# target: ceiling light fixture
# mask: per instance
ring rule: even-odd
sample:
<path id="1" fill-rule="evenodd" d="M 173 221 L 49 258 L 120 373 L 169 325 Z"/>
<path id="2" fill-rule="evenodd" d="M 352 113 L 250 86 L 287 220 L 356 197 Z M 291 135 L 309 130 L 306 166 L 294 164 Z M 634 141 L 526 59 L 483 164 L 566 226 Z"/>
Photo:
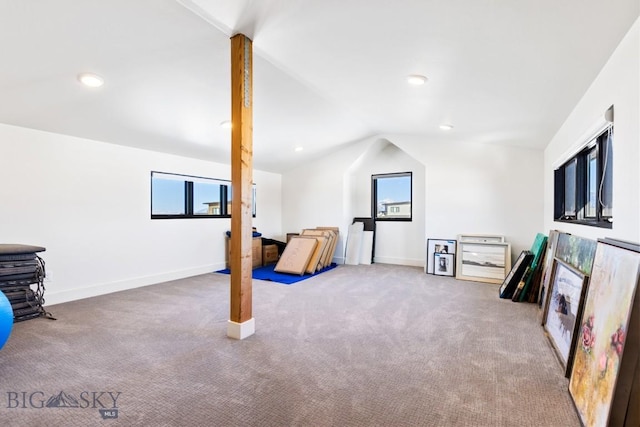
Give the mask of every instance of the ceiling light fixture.
<path id="1" fill-rule="evenodd" d="M 422 85 L 426 83 L 427 79 L 425 76 L 421 75 L 413 74 L 415 75 L 409 75 L 407 78 L 408 83 L 414 85 Z"/>
<path id="2" fill-rule="evenodd" d="M 88 87 L 95 88 L 101 87 L 104 83 L 104 79 L 100 76 L 96 74 L 92 73 L 82 73 L 77 76 L 79 82 Z"/>
<path id="3" fill-rule="evenodd" d="M 298 146 L 298 148 L 297 146 L 294 150 L 295 152 L 299 152 L 303 151 L 303 147 Z"/>
<path id="4" fill-rule="evenodd" d="M 225 120 L 220 123 L 220 127 L 227 129 L 233 128 L 232 127 L 232 122 L 229 120 Z"/>
<path id="5" fill-rule="evenodd" d="M 448 131 L 453 129 L 453 126 L 450 124 L 443 124 L 439 126 L 441 130 L 443 130 Z"/>

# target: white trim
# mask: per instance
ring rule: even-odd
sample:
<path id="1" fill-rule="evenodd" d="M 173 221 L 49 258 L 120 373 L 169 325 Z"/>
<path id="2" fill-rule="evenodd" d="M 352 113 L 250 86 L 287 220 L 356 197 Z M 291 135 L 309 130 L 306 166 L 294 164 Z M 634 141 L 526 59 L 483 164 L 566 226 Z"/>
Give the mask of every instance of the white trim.
<path id="1" fill-rule="evenodd" d="M 220 269 L 224 268 L 224 263 L 217 263 L 197 267 L 163 273 L 159 274 L 116 281 L 57 291 L 51 291 L 47 290 L 45 293 L 45 307 L 66 302 L 108 294 L 115 292 L 133 289 L 199 275 L 211 273 Z"/>
<path id="2" fill-rule="evenodd" d="M 604 132 L 614 124 L 606 119 L 606 113 L 605 111 L 590 128 L 581 135 L 575 143 L 571 145 L 567 151 L 562 155 L 552 164 L 552 168 L 555 170 L 562 166 L 566 162 L 573 157 L 590 144 L 593 140 Z"/>
<path id="3" fill-rule="evenodd" d="M 374 256 L 374 262 L 380 264 L 404 265 L 405 266 L 420 267 L 424 268 L 425 260 L 421 259 L 400 258 L 392 257 L 386 257 Z"/>
<path id="4" fill-rule="evenodd" d="M 227 185 L 231 185 L 231 181 L 229 180 L 218 178 L 203 177 L 176 173 L 172 173 L 156 171 L 151 171 L 152 177 L 158 179 L 183 182 L 188 181 L 197 183 L 214 184 Z"/>
<path id="5" fill-rule="evenodd" d="M 256 319 L 252 318 L 242 323 L 239 323 L 229 320 L 227 326 L 227 336 L 230 338 L 241 340 L 250 336 L 255 333 L 255 320 Z"/>

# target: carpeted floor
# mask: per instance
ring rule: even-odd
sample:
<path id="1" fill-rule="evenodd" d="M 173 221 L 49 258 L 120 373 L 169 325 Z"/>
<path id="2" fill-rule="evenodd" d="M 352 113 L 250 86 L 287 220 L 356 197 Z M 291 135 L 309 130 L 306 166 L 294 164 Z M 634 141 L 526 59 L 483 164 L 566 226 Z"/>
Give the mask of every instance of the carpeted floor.
<path id="1" fill-rule="evenodd" d="M 0 424 L 6 426 L 527 426 L 579 427 L 562 370 L 537 321 L 537 305 L 498 299 L 498 286 L 424 274 L 421 268 L 377 264 L 362 266 L 342 266 L 289 287 L 256 280 L 252 288 L 256 334 L 240 342 L 226 338 L 229 297 L 229 276 L 215 273 L 48 307 L 57 320 L 37 319 L 16 324 L 0 356 Z"/>

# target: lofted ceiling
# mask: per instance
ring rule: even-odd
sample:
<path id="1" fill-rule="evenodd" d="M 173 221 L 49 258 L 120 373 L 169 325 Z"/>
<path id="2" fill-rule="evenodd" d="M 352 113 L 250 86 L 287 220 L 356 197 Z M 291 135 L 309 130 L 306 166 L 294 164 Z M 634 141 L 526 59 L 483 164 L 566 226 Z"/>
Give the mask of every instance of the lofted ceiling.
<path id="1" fill-rule="evenodd" d="M 254 63 L 253 131 L 254 168 L 279 173 L 354 141 L 378 135 L 405 134 L 422 136 L 426 142 L 462 141 L 544 148 L 640 14 L 639 0 L 549 0 L 527 1 L 497 0 L 205 0 L 0 0 L 0 122 L 25 127 L 225 163 L 230 161 L 230 131 L 219 126 L 230 117 L 230 36 L 240 32 L 253 39 Z M 84 71 L 96 72 L 106 80 L 102 88 L 88 89 L 78 83 L 75 76 Z M 429 81 L 423 86 L 409 86 L 405 78 L 411 74 L 425 75 Z M 445 122 L 455 127 L 446 133 L 438 127 Z"/>

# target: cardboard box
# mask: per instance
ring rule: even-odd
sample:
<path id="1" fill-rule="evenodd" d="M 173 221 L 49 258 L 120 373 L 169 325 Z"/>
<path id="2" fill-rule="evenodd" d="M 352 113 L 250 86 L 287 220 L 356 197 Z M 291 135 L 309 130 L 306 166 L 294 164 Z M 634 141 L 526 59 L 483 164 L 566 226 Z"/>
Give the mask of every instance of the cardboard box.
<path id="1" fill-rule="evenodd" d="M 274 243 L 270 245 L 264 245 L 262 248 L 262 259 L 263 265 L 266 265 L 278 262 L 278 247 Z"/>
<path id="2" fill-rule="evenodd" d="M 263 259 L 262 257 L 263 253 L 262 246 L 262 237 L 254 237 L 252 240 L 252 266 L 254 269 L 262 266 Z M 229 237 L 226 237 L 226 268 L 230 270 L 230 241 Z"/>

